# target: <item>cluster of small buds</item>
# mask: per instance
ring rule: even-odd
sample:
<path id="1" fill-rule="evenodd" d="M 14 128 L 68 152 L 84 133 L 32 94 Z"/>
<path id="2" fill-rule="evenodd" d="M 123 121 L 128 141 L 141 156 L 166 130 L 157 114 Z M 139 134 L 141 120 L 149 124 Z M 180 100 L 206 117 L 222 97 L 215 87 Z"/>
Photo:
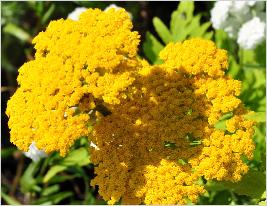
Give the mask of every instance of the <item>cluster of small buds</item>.
<path id="1" fill-rule="evenodd" d="M 265 2 L 261 1 L 219 1 L 215 3 L 214 7 L 211 11 L 211 20 L 212 24 L 215 29 L 221 29 L 228 33 L 229 37 L 236 39 L 239 45 L 244 49 L 253 49 L 265 40 L 265 24 L 266 26 L 265 17 Z"/>
<path id="2" fill-rule="evenodd" d="M 188 199 L 194 204 L 205 191 L 204 186 L 197 181 L 203 177 L 207 180 L 228 181 L 237 182 L 250 169 L 242 160 L 242 156 L 252 160 L 255 147 L 252 139 L 254 122 L 244 118 L 249 113 L 239 98 L 242 83 L 224 74 L 228 67 L 227 51 L 217 48 L 214 42 L 197 38 L 175 43 L 169 43 L 158 55 L 164 62 L 159 65 L 151 65 L 137 55 L 140 36 L 137 31 L 132 31 L 133 25 L 129 15 L 124 9 L 110 9 L 103 11 L 96 9 L 88 9 L 79 16 L 78 20 L 64 19 L 50 22 L 46 30 L 38 34 L 33 40 L 36 51 L 34 59 L 26 63 L 19 69 L 18 88 L 7 104 L 6 113 L 9 117 L 10 141 L 36 161 L 47 153 L 58 152 L 63 157 L 67 155 L 72 145 L 81 137 L 87 137 L 90 142 L 90 160 L 95 166 L 95 177 L 89 185 L 99 187 L 99 193 L 108 204 L 115 204 L 120 201 L 124 204 L 186 204 Z M 215 124 L 226 114 L 233 114 L 226 122 L 226 130 L 218 129 Z"/>

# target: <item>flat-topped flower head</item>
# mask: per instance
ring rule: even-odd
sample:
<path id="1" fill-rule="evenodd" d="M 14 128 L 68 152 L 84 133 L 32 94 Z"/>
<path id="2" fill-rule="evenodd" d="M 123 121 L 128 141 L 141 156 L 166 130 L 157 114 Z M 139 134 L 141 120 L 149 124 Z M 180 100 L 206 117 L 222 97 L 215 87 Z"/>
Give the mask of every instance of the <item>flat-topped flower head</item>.
<path id="1" fill-rule="evenodd" d="M 89 110 L 95 109 L 95 101 L 113 103 L 119 103 L 117 96 L 122 93 L 133 80 L 132 70 L 137 63 L 136 58 L 137 47 L 139 42 L 139 36 L 137 32 L 131 32 L 132 24 L 127 13 L 124 9 L 117 10 L 111 9 L 105 12 L 98 9 L 94 10 L 90 9 L 82 14 L 79 20 L 75 21 L 69 19 L 65 20 L 61 19 L 56 21 L 52 21 L 44 32 L 40 32 L 33 40 L 36 50 L 35 59 L 24 64 L 19 70 L 19 74 L 18 78 L 19 88 L 13 96 L 8 102 L 7 113 L 10 118 L 9 123 L 11 137 L 11 141 L 23 151 L 27 151 L 31 143 L 34 141 L 38 149 L 43 150 L 47 153 L 58 150 L 63 157 L 74 142 L 78 137 L 88 135 L 87 125 L 90 120 Z M 73 109 L 76 106 L 77 110 Z"/>
<path id="2" fill-rule="evenodd" d="M 164 62 L 160 65 L 151 65 L 146 61 L 137 57 L 137 48 L 139 41 L 138 32 L 131 32 L 132 24 L 125 9 L 116 10 L 111 8 L 104 12 L 90 9 L 82 13 L 78 21 L 68 19 L 51 22 L 46 30 L 38 35 L 34 40 L 36 51 L 35 60 L 29 62 L 20 67 L 18 81 L 20 86 L 8 104 L 9 126 L 11 130 L 11 141 L 22 150 L 27 151 L 32 142 L 36 143 L 37 148 L 46 152 L 59 151 L 62 156 L 66 154 L 74 141 L 82 136 L 90 136 L 90 157 L 95 166 L 96 177 L 91 182 L 91 186 L 99 185 L 99 194 L 110 204 L 114 204 L 121 200 L 123 204 L 186 204 L 187 199 L 195 202 L 205 191 L 204 186 L 199 184 L 199 178 L 234 181 L 239 181 L 248 170 L 248 166 L 242 161 L 241 157 L 252 158 L 254 149 L 252 138 L 254 121 L 244 119 L 247 112 L 239 98 L 241 83 L 225 75 L 225 71 L 228 67 L 227 52 L 217 48 L 211 40 L 193 39 L 167 45 L 159 55 Z M 226 121 L 226 130 L 218 129 L 215 124 L 226 114 L 232 114 L 232 118 Z"/>

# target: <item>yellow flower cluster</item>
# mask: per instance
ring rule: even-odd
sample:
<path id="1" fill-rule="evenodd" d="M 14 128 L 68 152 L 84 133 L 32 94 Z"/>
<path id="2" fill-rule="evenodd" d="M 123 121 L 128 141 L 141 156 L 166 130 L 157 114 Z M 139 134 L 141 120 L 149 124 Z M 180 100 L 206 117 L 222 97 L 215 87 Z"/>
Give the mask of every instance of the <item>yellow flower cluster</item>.
<path id="1" fill-rule="evenodd" d="M 119 104 L 118 96 L 122 94 L 133 81 L 133 71 L 137 63 L 136 58 L 137 46 L 139 42 L 139 36 L 137 32 L 131 32 L 132 24 L 126 12 L 122 10 L 118 11 L 111 9 L 105 13 L 98 9 L 94 10 L 90 9 L 83 13 L 79 21 L 67 20 L 59 19 L 61 20 L 51 22 L 45 32 L 41 32 L 34 40 L 36 52 L 34 60 L 26 63 L 19 69 L 18 83 L 20 87 L 8 103 L 7 112 L 9 118 L 9 126 L 11 130 L 11 142 L 17 145 L 20 150 L 27 151 L 30 144 L 34 141 L 39 149 L 44 149 L 47 153 L 58 150 L 63 157 L 65 155 L 74 141 L 82 136 L 88 135 L 87 123 L 91 120 L 88 112 L 96 107 L 95 101 Z"/>
<path id="2" fill-rule="evenodd" d="M 150 65 L 144 60 L 137 58 L 137 48 L 139 41 L 139 34 L 131 31 L 132 25 L 127 13 L 123 9 L 116 11 L 112 9 L 104 12 L 90 9 L 81 15 L 80 21 L 60 20 L 50 23 L 46 31 L 35 37 L 36 59 L 22 66 L 18 80 L 20 87 L 8 103 L 7 113 L 10 117 L 11 141 L 25 152 L 32 141 L 37 142 L 37 147 L 48 152 L 59 151 L 64 156 L 75 140 L 86 134 L 98 148 L 90 148 L 91 159 L 95 166 L 96 177 L 91 182 L 91 186 L 99 185 L 99 192 L 110 205 L 121 200 L 123 204 L 185 204 L 187 200 L 196 202 L 199 196 L 205 192 L 204 186 L 198 183 L 199 178 L 234 181 L 239 181 L 242 175 L 248 171 L 248 167 L 242 162 L 241 156 L 251 159 L 254 149 L 252 137 L 254 122 L 245 119 L 244 115 L 248 113 L 237 96 L 240 94 L 240 82 L 225 75 L 228 64 L 226 51 L 217 48 L 213 42 L 199 39 L 187 40 L 181 43 L 170 43 L 159 53 L 164 63 L 156 66 Z M 226 130 L 216 129 L 216 123 L 227 113 L 233 114 L 226 122 Z M 87 128 L 87 124 L 94 124 L 92 132 Z"/>

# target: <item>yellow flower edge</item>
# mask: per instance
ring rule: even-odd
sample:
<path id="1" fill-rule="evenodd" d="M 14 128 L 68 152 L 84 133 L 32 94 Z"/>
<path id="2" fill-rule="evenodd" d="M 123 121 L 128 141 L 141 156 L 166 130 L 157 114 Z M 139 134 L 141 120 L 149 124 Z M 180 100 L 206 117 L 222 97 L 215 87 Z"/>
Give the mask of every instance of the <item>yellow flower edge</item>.
<path id="1" fill-rule="evenodd" d="M 103 12 L 98 9 L 90 9 L 83 13 L 78 21 L 60 19 L 51 22 L 46 30 L 33 39 L 36 50 L 35 59 L 24 64 L 19 70 L 18 82 L 20 87 L 8 102 L 7 112 L 11 137 L 11 141 L 21 150 L 27 151 L 30 144 L 34 141 L 39 149 L 43 149 L 48 153 L 57 151 L 64 157 L 75 141 L 82 136 L 86 136 L 98 147 L 90 148 L 91 159 L 95 166 L 96 177 L 91 182 L 91 186 L 99 185 L 99 193 L 110 204 L 114 204 L 121 200 L 123 204 L 186 204 L 188 200 L 195 202 L 205 191 L 204 186 L 199 183 L 200 178 L 237 182 L 248 171 L 248 167 L 242 160 L 242 156 L 253 159 L 254 144 L 252 139 L 254 122 L 243 118 L 248 112 L 238 97 L 241 89 L 241 83 L 224 74 L 228 66 L 227 51 L 217 48 L 212 41 L 197 38 L 167 45 L 159 54 L 164 63 L 154 66 L 137 57 L 139 34 L 132 30 L 132 24 L 127 13 L 124 9 L 117 10 L 113 9 Z M 226 130 L 217 129 L 216 124 L 222 116 L 229 113 L 233 115 L 226 123 Z"/>

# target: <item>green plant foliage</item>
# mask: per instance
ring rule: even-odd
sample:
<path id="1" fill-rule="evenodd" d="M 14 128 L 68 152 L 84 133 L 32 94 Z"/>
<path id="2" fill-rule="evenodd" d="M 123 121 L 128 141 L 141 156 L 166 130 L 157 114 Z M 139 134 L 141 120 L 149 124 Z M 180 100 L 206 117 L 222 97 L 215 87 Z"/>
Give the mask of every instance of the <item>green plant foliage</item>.
<path id="1" fill-rule="evenodd" d="M 158 64 L 162 62 L 158 57 L 158 53 L 163 49 L 163 45 L 149 32 L 147 32 L 146 35 L 146 40 L 143 45 L 143 49 L 145 54 L 150 61 L 156 63 L 154 64 Z"/>
<path id="2" fill-rule="evenodd" d="M 206 39 L 211 39 L 213 35 L 213 32 L 207 32 L 211 24 L 210 22 L 206 22 L 201 25 L 201 15 L 199 14 L 195 16 L 193 15 L 194 9 L 194 2 L 188 1 L 183 1 L 179 3 L 177 10 L 172 13 L 171 18 L 170 25 L 170 29 L 162 22 L 160 18 L 156 17 L 153 18 L 153 24 L 156 31 L 158 35 L 161 39 L 164 44 L 161 43 L 154 35 L 149 32 L 147 32 L 145 41 L 143 45 L 143 49 L 146 56 L 151 62 L 157 64 L 162 63 L 158 56 L 159 52 L 163 49 L 164 45 L 168 44 L 170 42 L 177 42 L 182 41 L 189 38 L 200 37 Z"/>
<path id="3" fill-rule="evenodd" d="M 66 158 L 64 158 L 61 160 L 55 165 L 50 168 L 44 177 L 43 182 L 45 183 L 47 182 L 58 173 L 63 171 L 67 169 L 72 166 L 76 166 L 80 167 L 88 165 L 90 162 L 88 151 L 84 148 L 81 148 L 74 150 L 69 153 Z"/>
<path id="4" fill-rule="evenodd" d="M 247 174 L 242 177 L 241 181 L 237 182 L 238 183 L 226 182 L 217 182 L 214 184 L 218 185 L 222 185 L 224 188 L 225 189 L 231 190 L 240 195 L 244 195 L 249 196 L 253 198 L 261 198 L 262 195 L 265 190 L 266 185 L 265 184 L 265 174 L 262 173 L 258 171 L 250 170 Z"/>
<path id="5" fill-rule="evenodd" d="M 20 205 L 20 203 L 13 198 L 6 194 L 2 191 L 1 192 L 1 197 L 10 205 Z"/>
<path id="6" fill-rule="evenodd" d="M 257 112 L 255 113 L 246 115 L 245 117 L 248 119 L 253 120 L 257 122 L 266 122 L 266 112 Z"/>
<path id="7" fill-rule="evenodd" d="M 21 28 L 20 28 L 14 24 L 10 23 L 6 25 L 3 30 L 4 32 L 12 35 L 16 37 L 22 41 L 29 41 L 30 39 L 30 35 L 25 31 Z"/>
<path id="8" fill-rule="evenodd" d="M 20 180 L 21 190 L 21 191 L 25 193 L 35 191 L 37 192 L 41 190 L 41 189 L 37 184 L 38 182 L 36 178 L 35 179 L 35 174 L 37 173 L 40 162 L 32 162 L 25 171 L 23 175 Z"/>

